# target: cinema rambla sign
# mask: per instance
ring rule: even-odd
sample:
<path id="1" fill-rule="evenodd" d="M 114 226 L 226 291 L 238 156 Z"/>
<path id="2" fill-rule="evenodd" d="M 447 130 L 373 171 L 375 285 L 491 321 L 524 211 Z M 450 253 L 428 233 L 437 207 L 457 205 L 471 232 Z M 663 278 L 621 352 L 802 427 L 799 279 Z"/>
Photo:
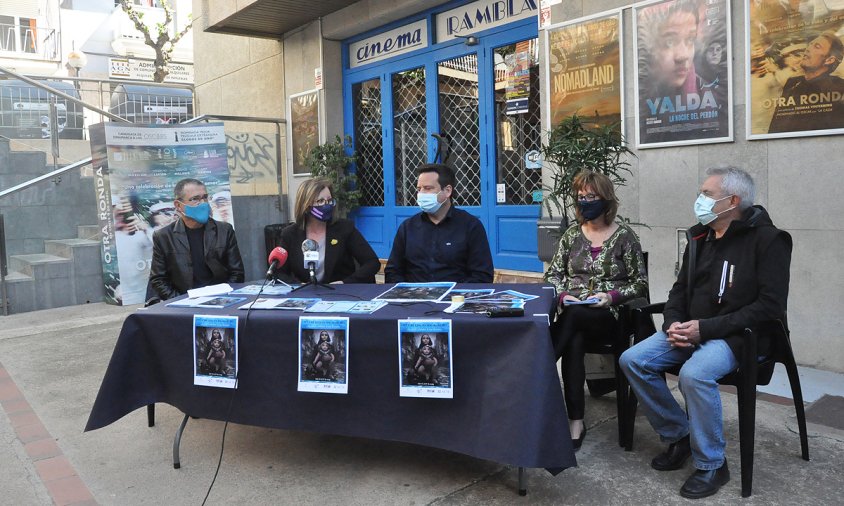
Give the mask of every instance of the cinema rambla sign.
<path id="1" fill-rule="evenodd" d="M 539 0 L 479 0 L 474 2 L 436 15 L 436 28 L 437 42 L 441 42 L 455 38 L 460 35 L 464 36 L 530 17 L 537 16 Z"/>
<path id="2" fill-rule="evenodd" d="M 351 68 L 357 67 L 419 49 L 428 46 L 428 38 L 427 21 L 423 19 L 410 24 L 349 44 L 349 64 Z"/>

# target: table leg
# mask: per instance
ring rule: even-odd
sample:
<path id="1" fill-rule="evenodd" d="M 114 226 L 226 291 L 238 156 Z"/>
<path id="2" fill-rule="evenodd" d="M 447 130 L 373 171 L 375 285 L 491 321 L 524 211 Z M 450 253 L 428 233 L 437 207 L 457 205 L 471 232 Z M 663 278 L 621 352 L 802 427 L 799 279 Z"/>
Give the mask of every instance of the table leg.
<path id="1" fill-rule="evenodd" d="M 527 494 L 526 480 L 525 471 L 524 467 L 518 467 L 518 476 L 519 488 L 518 492 L 519 496 L 526 496 Z"/>
<path id="2" fill-rule="evenodd" d="M 181 437 L 186 425 L 189 418 L 189 415 L 186 414 L 183 419 L 175 435 L 173 446 L 173 463 L 174 469 L 179 469 L 180 467 L 179 449 Z"/>

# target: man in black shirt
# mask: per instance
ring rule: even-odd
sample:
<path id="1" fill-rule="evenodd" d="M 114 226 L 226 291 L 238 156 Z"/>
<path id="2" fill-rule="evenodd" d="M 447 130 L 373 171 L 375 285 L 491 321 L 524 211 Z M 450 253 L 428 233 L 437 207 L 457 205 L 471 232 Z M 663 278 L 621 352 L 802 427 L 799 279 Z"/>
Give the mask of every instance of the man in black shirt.
<path id="1" fill-rule="evenodd" d="M 480 220 L 465 211 L 455 208 L 452 201 L 455 183 L 454 171 L 448 166 L 441 164 L 426 164 L 419 167 L 418 190 L 418 202 L 421 212 L 405 220 L 397 231 L 385 270 L 386 283 L 451 281 L 463 283 L 491 283 L 493 279 L 493 263 L 485 230 Z"/>
<path id="2" fill-rule="evenodd" d="M 207 190 L 201 181 L 188 178 L 178 182 L 174 189 L 174 205 L 180 219 L 154 232 L 153 240 L 153 254 L 150 277 L 150 284 L 161 300 L 169 299 L 185 293 L 190 289 L 226 282 L 244 282 L 244 268 L 233 228 L 230 224 L 212 219 Z"/>
<path id="3" fill-rule="evenodd" d="M 694 208 L 699 224 L 688 230 L 688 242 L 681 270 L 670 292 L 664 309 L 662 330 L 627 350 L 620 358 L 619 365 L 627 377 L 651 425 L 669 448 L 652 460 L 651 466 L 658 471 L 681 469 L 690 455 L 696 469 L 680 489 L 680 495 L 689 498 L 702 498 L 716 493 L 730 478 L 726 460 L 721 400 L 716 380 L 737 369 L 743 330 L 773 319 L 785 319 L 792 245 L 791 235 L 774 226 L 766 210 L 761 205 L 753 205 L 755 190 L 752 178 L 744 170 L 728 167 L 709 169 Z M 662 376 L 662 372 L 680 365 L 679 384 L 686 406 L 685 410 L 678 404 Z M 770 343 L 759 339 L 759 353 L 764 355 Z"/>

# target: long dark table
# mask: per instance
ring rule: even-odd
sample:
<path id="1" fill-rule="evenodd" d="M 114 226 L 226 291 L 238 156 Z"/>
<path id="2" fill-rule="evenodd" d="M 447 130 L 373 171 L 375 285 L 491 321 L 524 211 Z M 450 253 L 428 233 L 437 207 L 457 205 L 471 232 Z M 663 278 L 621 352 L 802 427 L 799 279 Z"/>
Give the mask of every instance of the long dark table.
<path id="1" fill-rule="evenodd" d="M 567 416 L 549 336 L 548 315 L 553 305 L 553 291 L 538 284 L 464 285 L 471 288 L 511 289 L 539 296 L 525 305 L 525 317 L 495 318 L 470 314 L 425 313 L 446 308 L 445 304 L 420 303 L 406 306 L 389 305 L 370 315 L 342 315 L 350 317 L 348 395 L 298 392 L 298 318 L 304 314 L 299 311 L 253 310 L 245 326 L 246 311 L 234 307 L 223 309 L 174 308 L 161 304 L 132 313 L 125 321 L 86 426 L 85 431 L 103 428 L 136 409 L 159 402 L 167 403 L 192 416 L 206 419 L 225 420 L 232 390 L 193 385 L 193 314 L 235 315 L 239 317 L 239 377 L 230 422 L 266 427 L 407 442 L 453 451 L 479 458 L 522 467 L 546 468 L 555 473 L 576 464 L 567 425 Z M 399 398 L 397 320 L 408 318 L 451 318 L 453 338 L 454 399 Z M 371 299 L 386 290 L 388 285 L 335 285 L 334 291 L 321 287 L 306 287 L 292 296 L 340 300 Z M 309 313 L 308 317 L 337 315 Z"/>

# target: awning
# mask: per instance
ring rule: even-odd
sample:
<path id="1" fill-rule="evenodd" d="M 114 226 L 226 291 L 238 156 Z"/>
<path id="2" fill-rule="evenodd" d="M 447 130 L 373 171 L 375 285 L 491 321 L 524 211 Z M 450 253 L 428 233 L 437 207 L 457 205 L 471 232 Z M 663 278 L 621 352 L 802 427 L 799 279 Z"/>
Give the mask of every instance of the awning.
<path id="1" fill-rule="evenodd" d="M 330 0 L 314 1 L 292 0 L 255 0 L 218 21 L 212 20 L 212 24 L 205 31 L 212 32 L 278 39 L 286 32 L 356 3 L 359 0 Z"/>

